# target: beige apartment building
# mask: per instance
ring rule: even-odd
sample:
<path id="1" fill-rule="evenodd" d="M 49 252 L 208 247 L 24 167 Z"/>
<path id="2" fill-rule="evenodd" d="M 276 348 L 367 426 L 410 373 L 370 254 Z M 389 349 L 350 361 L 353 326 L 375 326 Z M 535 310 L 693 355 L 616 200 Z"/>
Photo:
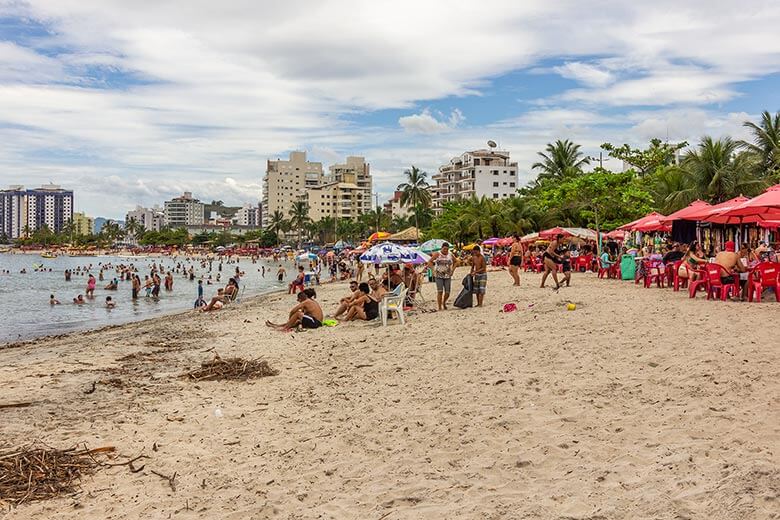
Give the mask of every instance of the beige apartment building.
<path id="1" fill-rule="evenodd" d="M 295 151 L 290 153 L 288 160 L 268 161 L 266 173 L 263 181 L 262 226 L 267 227 L 274 212 L 278 210 L 288 219 L 293 202 L 304 197 L 306 189 L 322 185 L 323 175 L 322 162 L 308 162 L 305 151 Z"/>
<path id="2" fill-rule="evenodd" d="M 459 156 L 452 159 L 449 164 L 441 166 L 436 174 L 431 178 L 435 183 L 431 190 L 432 198 L 432 208 L 435 214 L 440 214 L 443 210 L 443 203 L 474 197 L 480 198 L 484 196 L 491 199 L 499 199 L 515 197 L 518 187 L 518 173 L 517 162 L 510 162 L 510 152 L 492 149 L 482 149 L 463 153 Z"/>
<path id="3" fill-rule="evenodd" d="M 345 164 L 335 164 L 329 167 L 329 174 L 324 182 L 335 182 L 351 184 L 355 185 L 362 195 L 357 201 L 357 206 L 352 209 L 355 216 L 371 212 L 372 208 L 372 179 L 370 173 L 370 165 L 366 163 L 364 157 L 356 156 L 347 156 Z"/>
<path id="4" fill-rule="evenodd" d="M 88 216 L 83 212 L 74 212 L 72 217 L 73 227 L 73 234 L 82 236 L 89 235 L 93 233 L 94 222 L 93 218 Z"/>
<path id="5" fill-rule="evenodd" d="M 328 182 L 316 187 L 308 188 L 302 200 L 306 201 L 309 207 L 309 218 L 315 222 L 327 217 L 337 217 L 341 219 L 354 219 L 363 213 L 360 209 L 364 207 L 364 191 L 356 184 L 355 174 L 347 173 L 342 176 L 343 182 Z"/>

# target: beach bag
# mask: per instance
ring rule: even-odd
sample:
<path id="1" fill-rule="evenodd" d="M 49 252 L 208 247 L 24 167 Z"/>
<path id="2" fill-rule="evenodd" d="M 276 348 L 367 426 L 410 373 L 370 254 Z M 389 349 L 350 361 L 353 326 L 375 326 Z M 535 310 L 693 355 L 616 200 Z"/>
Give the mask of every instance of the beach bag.
<path id="1" fill-rule="evenodd" d="M 463 288 L 455 300 L 453 305 L 461 309 L 471 307 L 473 306 L 473 279 L 471 275 L 467 275 L 462 282 Z"/>

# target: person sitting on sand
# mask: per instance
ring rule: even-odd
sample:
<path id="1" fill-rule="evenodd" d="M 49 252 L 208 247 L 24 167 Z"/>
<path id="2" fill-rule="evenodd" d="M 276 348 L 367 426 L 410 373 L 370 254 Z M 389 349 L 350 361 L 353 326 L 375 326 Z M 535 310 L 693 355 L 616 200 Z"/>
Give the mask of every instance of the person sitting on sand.
<path id="1" fill-rule="evenodd" d="M 347 321 L 362 320 L 369 321 L 375 319 L 379 316 L 379 308 L 378 306 L 379 300 L 372 296 L 369 284 L 364 282 L 359 284 L 358 288 L 360 295 L 350 303 L 345 319 Z M 371 283 L 378 285 L 375 279 Z"/>
<path id="2" fill-rule="evenodd" d="M 298 290 L 302 291 L 305 287 L 305 275 L 303 266 L 298 266 L 298 274 L 296 278 L 289 284 L 289 294 L 294 294 Z"/>
<path id="3" fill-rule="evenodd" d="M 333 315 L 334 318 L 337 318 L 347 310 L 350 304 L 362 294 L 358 288 L 358 283 L 355 279 L 349 282 L 350 293 L 348 295 L 340 299 L 338 307 L 336 311 Z"/>
<path id="4" fill-rule="evenodd" d="M 315 329 L 322 326 L 323 314 L 321 307 L 311 296 L 312 294 L 317 295 L 311 290 L 302 290 L 297 296 L 298 304 L 293 307 L 289 313 L 288 321 L 283 324 L 276 324 L 266 320 L 266 326 L 279 330 L 289 330 L 300 325 L 303 329 Z"/>
<path id="5" fill-rule="evenodd" d="M 219 288 L 217 293 L 206 306 L 200 308 L 200 310 L 204 312 L 221 309 L 224 305 L 225 298 L 224 293 L 224 289 Z"/>
<path id="6" fill-rule="evenodd" d="M 224 295 L 227 301 L 234 301 L 238 294 L 238 286 L 234 278 L 231 277 L 229 280 L 227 285 L 224 290 Z"/>

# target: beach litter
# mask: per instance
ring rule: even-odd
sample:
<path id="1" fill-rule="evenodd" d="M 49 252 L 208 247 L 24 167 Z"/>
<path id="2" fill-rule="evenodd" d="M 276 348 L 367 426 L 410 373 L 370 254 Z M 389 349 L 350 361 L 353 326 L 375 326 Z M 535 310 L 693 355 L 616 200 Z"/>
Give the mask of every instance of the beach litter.
<path id="1" fill-rule="evenodd" d="M 568 311 L 572 311 L 576 310 L 576 304 L 572 303 L 568 303 L 566 307 Z"/>
<path id="2" fill-rule="evenodd" d="M 0 504 L 8 504 L 18 506 L 26 502 L 54 498 L 76 492 L 81 478 L 93 474 L 105 465 L 95 457 L 115 451 L 115 447 L 105 447 L 89 449 L 82 445 L 63 450 L 52 448 L 39 442 L 35 442 L 21 447 L 0 451 Z"/>
<path id="3" fill-rule="evenodd" d="M 202 363 L 200 368 L 193 370 L 182 375 L 181 377 L 196 381 L 233 380 L 242 381 L 258 378 L 278 375 L 279 371 L 273 368 L 264 360 L 245 360 L 241 358 L 222 358 L 217 354 L 213 359 Z"/>

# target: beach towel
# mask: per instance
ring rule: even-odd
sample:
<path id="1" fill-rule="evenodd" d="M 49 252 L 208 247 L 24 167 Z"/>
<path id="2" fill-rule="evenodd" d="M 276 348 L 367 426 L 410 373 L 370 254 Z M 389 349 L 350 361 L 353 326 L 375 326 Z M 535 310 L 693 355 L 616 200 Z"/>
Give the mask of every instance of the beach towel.
<path id="1" fill-rule="evenodd" d="M 462 308 L 467 308 L 473 306 L 473 279 L 470 274 L 463 278 L 462 282 L 463 288 L 459 294 L 456 298 L 453 304 L 455 307 Z"/>

